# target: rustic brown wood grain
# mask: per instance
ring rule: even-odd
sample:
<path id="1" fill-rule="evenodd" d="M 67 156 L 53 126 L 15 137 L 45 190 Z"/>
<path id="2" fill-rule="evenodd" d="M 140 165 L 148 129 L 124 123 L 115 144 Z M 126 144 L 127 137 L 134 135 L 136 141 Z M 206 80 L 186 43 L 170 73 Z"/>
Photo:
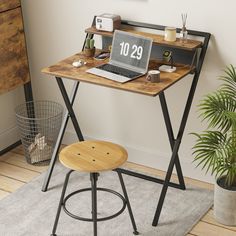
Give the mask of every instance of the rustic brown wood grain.
<path id="1" fill-rule="evenodd" d="M 179 38 L 174 42 L 168 42 L 164 40 L 164 36 L 162 35 L 155 34 L 144 32 L 138 31 L 131 29 L 127 29 L 121 29 L 127 32 L 133 33 L 147 37 L 148 37 L 153 39 L 153 44 L 165 46 L 170 46 L 174 48 L 179 48 L 185 50 L 190 50 L 190 51 L 194 50 L 199 47 L 201 47 L 202 43 L 201 41 L 193 40 L 188 39 L 186 43 L 182 43 Z M 91 27 L 85 30 L 86 33 L 95 34 L 111 37 L 113 36 L 113 32 L 97 31 L 95 27 Z"/>
<path id="2" fill-rule="evenodd" d="M 0 0 L 0 12 L 7 11 L 7 10 L 15 8 L 20 6 L 21 4 L 20 5 L 20 0 Z"/>
<path id="3" fill-rule="evenodd" d="M 0 94 L 11 90 L 23 84 L 28 82 L 30 80 L 25 41 L 23 26 L 22 21 L 21 8 L 17 8 L 15 9 L 0 13 L 0 33 L 1 37 L 0 38 Z"/>
<path id="4" fill-rule="evenodd" d="M 177 65 L 177 69 L 174 73 L 161 72 L 160 77 L 162 82 L 156 83 L 152 83 L 146 80 L 145 76 L 136 79 L 126 83 L 121 83 L 117 82 L 94 75 L 87 73 L 86 70 L 90 68 L 98 65 L 104 63 L 104 61 L 99 61 L 92 58 L 86 58 L 83 53 L 79 53 L 72 56 L 49 67 L 43 69 L 42 72 L 51 75 L 59 77 L 67 78 L 80 81 L 99 85 L 113 88 L 128 91 L 146 95 L 151 96 L 155 96 L 191 72 L 192 72 L 192 68 L 188 65 Z M 149 65 L 149 69 L 157 69 L 162 63 L 155 60 L 151 60 Z M 79 68 L 72 67 L 72 62 L 82 60 L 87 62 L 87 64 Z"/>

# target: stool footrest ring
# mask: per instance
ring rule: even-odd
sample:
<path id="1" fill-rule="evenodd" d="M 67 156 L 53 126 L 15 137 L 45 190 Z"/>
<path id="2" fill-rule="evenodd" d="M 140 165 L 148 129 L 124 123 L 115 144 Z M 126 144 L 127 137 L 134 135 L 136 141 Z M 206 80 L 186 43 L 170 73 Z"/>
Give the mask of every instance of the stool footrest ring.
<path id="1" fill-rule="evenodd" d="M 93 189 L 89 188 L 85 188 L 73 192 L 67 195 L 64 199 L 62 203 L 62 206 L 66 214 L 73 218 L 78 220 L 85 221 L 93 222 L 93 219 L 91 218 L 82 217 L 74 214 L 69 211 L 66 207 L 66 203 L 68 199 L 74 195 L 78 194 L 82 192 L 90 191 Z M 113 190 L 105 188 L 97 188 L 97 192 L 98 191 L 108 192 L 117 196 L 118 197 L 123 201 L 123 205 L 121 209 L 112 215 L 105 217 L 101 218 L 97 218 L 97 221 L 102 221 L 109 220 L 116 217 L 122 213 L 125 210 L 127 203 L 126 199 L 119 193 Z"/>

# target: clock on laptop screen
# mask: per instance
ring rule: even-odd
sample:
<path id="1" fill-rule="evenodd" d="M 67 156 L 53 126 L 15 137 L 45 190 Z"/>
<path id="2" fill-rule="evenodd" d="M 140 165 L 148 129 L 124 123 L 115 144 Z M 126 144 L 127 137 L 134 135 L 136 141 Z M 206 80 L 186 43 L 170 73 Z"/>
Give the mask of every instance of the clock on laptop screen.
<path id="1" fill-rule="evenodd" d="M 137 34 L 132 34 L 127 32 L 116 30 L 114 33 L 112 46 L 111 57 L 112 61 L 121 65 L 128 65 L 131 67 L 137 67 L 143 70 L 146 70 L 148 65 L 150 54 L 152 43 L 152 39 L 147 38 L 139 35 Z"/>

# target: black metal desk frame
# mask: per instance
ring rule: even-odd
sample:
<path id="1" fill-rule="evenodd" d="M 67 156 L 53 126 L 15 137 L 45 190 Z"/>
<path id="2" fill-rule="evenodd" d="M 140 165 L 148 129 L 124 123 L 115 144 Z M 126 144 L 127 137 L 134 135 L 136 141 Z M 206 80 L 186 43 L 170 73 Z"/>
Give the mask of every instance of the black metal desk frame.
<path id="1" fill-rule="evenodd" d="M 203 41 L 197 65 L 196 66 L 192 82 L 185 107 L 182 117 L 178 132 L 176 138 L 175 138 L 170 118 L 165 96 L 164 91 L 162 91 L 159 95 L 160 102 L 168 135 L 169 140 L 172 153 L 168 168 L 164 180 L 158 178 L 152 177 L 132 171 L 124 169 L 119 169 L 122 173 L 150 181 L 158 183 L 163 185 L 157 206 L 152 225 L 157 226 L 163 205 L 167 191 L 168 187 L 172 187 L 184 190 L 186 189 L 181 167 L 178 154 L 179 149 L 192 103 L 196 88 L 203 63 L 210 38 L 210 33 L 188 30 L 188 35 L 198 36 L 203 38 Z M 46 174 L 44 183 L 41 191 L 47 191 L 49 182 L 52 174 L 53 170 L 58 154 L 61 143 L 69 118 L 71 119 L 79 141 L 83 141 L 84 139 L 80 127 L 73 110 L 73 105 L 77 92 L 79 85 L 80 81 L 75 81 L 71 93 L 70 98 L 68 95 L 61 77 L 56 77 L 57 82 L 64 100 L 67 109 L 59 134 L 48 170 Z M 128 26 L 147 28 L 151 29 L 160 30 L 164 31 L 165 26 L 142 23 L 138 22 L 128 21 L 122 20 L 122 24 Z M 177 173 L 179 183 L 175 183 L 170 181 L 172 174 L 174 166 L 175 166 Z M 177 29 L 177 32 L 180 32 L 180 29 Z"/>

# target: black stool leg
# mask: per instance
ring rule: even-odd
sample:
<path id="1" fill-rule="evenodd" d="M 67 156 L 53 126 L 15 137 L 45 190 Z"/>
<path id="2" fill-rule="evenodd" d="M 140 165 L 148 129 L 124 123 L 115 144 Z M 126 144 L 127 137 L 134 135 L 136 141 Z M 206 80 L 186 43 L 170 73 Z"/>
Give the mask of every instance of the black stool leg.
<path id="1" fill-rule="evenodd" d="M 138 233 L 136 225 L 134 218 L 131 207 L 128 196 L 125 186 L 121 172 L 120 172 L 117 170 L 116 170 L 118 174 L 121 185 L 125 199 L 126 199 L 127 206 L 131 221 L 134 231 L 133 234 L 135 235 L 139 235 L 139 231 Z"/>
<path id="2" fill-rule="evenodd" d="M 62 207 L 65 194 L 68 183 L 68 182 L 70 175 L 73 171 L 74 170 L 70 170 L 66 175 L 62 191 L 59 203 L 57 212 L 56 217 L 55 219 L 53 228 L 51 236 L 56 236 L 56 231 L 58 223 L 59 217 L 60 217 L 61 207 Z"/>
<path id="3" fill-rule="evenodd" d="M 91 181 L 92 197 L 92 216 L 93 222 L 94 236 L 97 236 L 97 185 L 98 173 L 91 173 L 90 176 Z"/>

